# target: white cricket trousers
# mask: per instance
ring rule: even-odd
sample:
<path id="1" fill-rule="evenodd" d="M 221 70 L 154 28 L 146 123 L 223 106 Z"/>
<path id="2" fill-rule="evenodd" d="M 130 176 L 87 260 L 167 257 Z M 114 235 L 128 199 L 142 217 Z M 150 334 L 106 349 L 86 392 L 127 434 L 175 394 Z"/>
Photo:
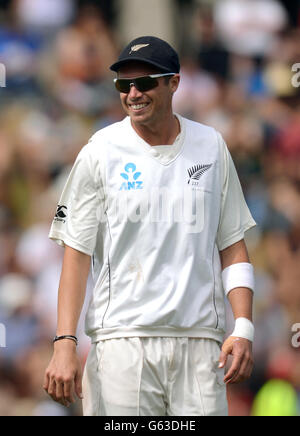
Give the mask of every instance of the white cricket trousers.
<path id="1" fill-rule="evenodd" d="M 209 339 L 177 338 L 160 337 L 135 337 L 131 338 L 110 339 L 93 344 L 88 356 L 83 377 L 83 416 L 224 416 L 228 415 L 226 392 L 226 387 L 223 381 L 224 370 L 218 368 L 220 351 L 220 347 L 216 341 Z"/>

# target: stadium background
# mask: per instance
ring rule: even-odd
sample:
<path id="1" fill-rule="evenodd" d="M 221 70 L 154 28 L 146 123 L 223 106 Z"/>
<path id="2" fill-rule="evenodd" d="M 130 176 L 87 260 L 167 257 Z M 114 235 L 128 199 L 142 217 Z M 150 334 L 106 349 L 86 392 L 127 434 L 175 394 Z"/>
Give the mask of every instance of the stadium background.
<path id="1" fill-rule="evenodd" d="M 123 117 L 118 96 L 112 85 L 113 75 L 108 69 L 120 50 L 130 39 L 143 34 L 152 34 L 166 39 L 176 47 L 182 59 L 182 82 L 174 102 L 176 111 L 197 121 L 214 126 L 224 135 L 235 162 L 249 207 L 259 226 L 247 235 L 250 254 L 256 273 L 255 318 L 256 330 L 254 374 L 249 381 L 229 388 L 230 415 L 300 414 L 300 362 L 296 331 L 300 318 L 300 95 L 291 65 L 300 62 L 300 2 L 269 0 L 138 0 L 80 1 L 71 0 L 0 0 L 0 62 L 6 66 L 6 87 L 0 89 L 0 322 L 6 329 L 6 348 L 0 348 L 0 415 L 20 416 L 59 415 L 81 415 L 80 404 L 66 409 L 49 400 L 41 388 L 44 371 L 52 354 L 51 340 L 55 332 L 57 290 L 63 250 L 47 239 L 49 228 L 64 181 L 78 152 L 96 130 Z M 79 351 L 83 362 L 90 344 L 83 332 L 82 318 L 79 329 L 80 344 Z M 229 314 L 229 331 L 233 322 Z"/>

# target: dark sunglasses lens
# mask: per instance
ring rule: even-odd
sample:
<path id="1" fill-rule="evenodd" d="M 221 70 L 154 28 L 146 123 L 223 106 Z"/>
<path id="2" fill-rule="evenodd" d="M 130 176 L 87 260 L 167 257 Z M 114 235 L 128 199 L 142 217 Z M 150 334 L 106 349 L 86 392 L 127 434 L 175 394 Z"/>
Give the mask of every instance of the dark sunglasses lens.
<path id="1" fill-rule="evenodd" d="M 119 79 L 115 81 L 115 85 L 117 90 L 122 93 L 129 93 L 130 91 L 130 85 L 131 81 L 127 79 Z"/>
<path id="2" fill-rule="evenodd" d="M 115 85 L 117 90 L 122 93 L 129 93 L 130 91 L 131 84 L 134 83 L 135 87 L 141 92 L 145 92 L 150 90 L 154 88 L 158 85 L 158 83 L 157 79 L 149 77 L 150 76 L 144 76 L 146 77 L 142 77 L 135 79 L 119 79 L 115 81 Z"/>
<path id="3" fill-rule="evenodd" d="M 135 80 L 135 82 L 137 89 L 141 92 L 145 92 L 150 90 L 154 88 L 158 85 L 158 82 L 156 78 L 152 78 L 148 76 L 144 76 L 146 77 L 142 77 Z"/>

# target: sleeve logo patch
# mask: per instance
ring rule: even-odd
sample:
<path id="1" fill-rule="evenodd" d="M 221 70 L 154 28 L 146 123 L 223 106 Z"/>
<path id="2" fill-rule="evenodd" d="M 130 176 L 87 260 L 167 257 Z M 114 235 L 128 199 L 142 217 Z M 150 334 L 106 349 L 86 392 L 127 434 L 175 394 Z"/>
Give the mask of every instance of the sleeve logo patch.
<path id="1" fill-rule="evenodd" d="M 67 214 L 67 207 L 63 205 L 58 205 L 57 208 L 56 213 L 54 219 L 54 221 L 58 222 L 62 222 L 64 223 L 66 222 Z"/>

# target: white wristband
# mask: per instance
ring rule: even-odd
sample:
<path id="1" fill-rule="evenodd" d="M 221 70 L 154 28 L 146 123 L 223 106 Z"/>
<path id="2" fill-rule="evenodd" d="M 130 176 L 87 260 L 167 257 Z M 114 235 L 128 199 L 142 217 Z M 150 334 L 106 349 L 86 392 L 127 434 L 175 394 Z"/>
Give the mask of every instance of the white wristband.
<path id="1" fill-rule="evenodd" d="M 255 332 L 254 326 L 252 322 L 246 318 L 242 317 L 238 318 L 237 318 L 235 322 L 235 326 L 234 330 L 230 336 L 238 337 L 247 339 L 252 342 L 253 342 L 254 338 L 254 330 Z"/>
<path id="2" fill-rule="evenodd" d="M 222 271 L 222 280 L 224 289 L 226 296 L 233 288 L 243 287 L 251 289 L 254 293 L 254 273 L 253 266 L 249 263 L 244 262 L 240 263 L 233 264 L 229 266 Z"/>

